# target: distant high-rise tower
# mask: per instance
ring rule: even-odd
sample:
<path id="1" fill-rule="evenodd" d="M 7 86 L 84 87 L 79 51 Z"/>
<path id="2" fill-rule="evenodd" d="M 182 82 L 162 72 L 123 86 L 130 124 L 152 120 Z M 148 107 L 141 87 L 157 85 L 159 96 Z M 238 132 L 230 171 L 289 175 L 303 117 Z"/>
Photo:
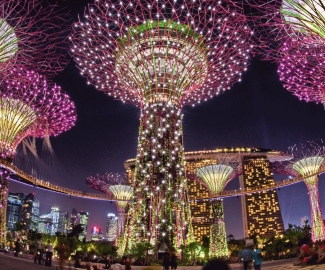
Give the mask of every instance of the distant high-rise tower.
<path id="1" fill-rule="evenodd" d="M 37 231 L 38 226 L 39 222 L 39 219 L 40 203 L 38 199 L 34 198 L 33 204 L 32 207 L 32 211 L 31 224 L 30 229 L 34 231 Z"/>
<path id="2" fill-rule="evenodd" d="M 247 238 L 253 235 L 264 236 L 273 236 L 283 232 L 284 230 L 283 222 L 276 189 L 244 196 L 241 197 L 242 201 L 242 206 L 244 230 L 244 237 Z M 271 166 L 270 161 L 267 156 L 267 152 L 265 149 L 265 152 L 261 151 L 260 155 L 248 156 L 249 155 L 243 157 L 243 174 L 240 178 L 240 187 L 248 189 L 251 188 L 269 186 L 274 183 L 273 173 L 271 171 Z"/>
<path id="3" fill-rule="evenodd" d="M 25 196 L 21 211 L 21 222 L 25 224 L 25 230 L 30 230 L 31 228 L 35 226 L 32 224 L 32 220 L 33 204 L 35 198 L 35 194 L 33 193 L 31 193 Z"/>
<path id="4" fill-rule="evenodd" d="M 41 215 L 39 218 L 38 228 L 38 232 L 41 233 L 46 234 L 50 234 L 52 230 L 52 218 L 51 213 L 49 213 L 47 214 Z"/>
<path id="5" fill-rule="evenodd" d="M 22 193 L 10 193 L 10 191 L 8 195 L 7 206 L 6 218 L 7 224 L 7 230 L 14 230 L 15 228 L 15 224 L 18 222 L 20 222 L 21 210 L 23 202 L 24 194 Z"/>
<path id="6" fill-rule="evenodd" d="M 74 207 L 71 212 L 69 227 L 69 232 L 71 232 L 73 226 L 74 226 L 78 224 L 79 224 L 79 219 L 78 212 Z"/>
<path id="7" fill-rule="evenodd" d="M 116 240 L 117 230 L 117 219 L 118 219 L 116 215 L 112 213 L 109 213 L 107 216 L 107 228 L 106 237 L 107 241 L 114 242 Z"/>
<path id="8" fill-rule="evenodd" d="M 59 219 L 60 211 L 58 207 L 51 207 L 51 213 L 50 213 L 52 221 L 51 234 L 51 235 L 55 235 L 58 231 L 59 223 Z"/>
<path id="9" fill-rule="evenodd" d="M 63 212 L 62 214 L 61 212 L 59 216 L 58 231 L 61 233 L 65 235 L 67 235 L 67 234 L 69 230 L 69 223 L 68 212 Z"/>
<path id="10" fill-rule="evenodd" d="M 87 237 L 87 231 L 88 217 L 89 216 L 88 212 L 81 211 L 78 213 L 79 223 L 83 229 L 83 232 L 79 234 L 79 240 L 83 241 L 82 240 Z"/>

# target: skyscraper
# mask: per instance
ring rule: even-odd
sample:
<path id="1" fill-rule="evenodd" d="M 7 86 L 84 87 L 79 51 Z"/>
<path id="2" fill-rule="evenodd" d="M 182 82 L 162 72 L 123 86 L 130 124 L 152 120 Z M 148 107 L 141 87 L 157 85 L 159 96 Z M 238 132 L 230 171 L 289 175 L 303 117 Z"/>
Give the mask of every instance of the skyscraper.
<path id="1" fill-rule="evenodd" d="M 280 207 L 276 190 L 262 191 L 264 192 L 255 193 L 241 197 L 244 229 L 244 237 L 247 238 L 254 235 L 263 236 L 273 236 L 284 232 L 284 227 Z M 267 150 L 260 152 L 259 155 L 249 156 L 243 156 L 243 174 L 240 178 L 240 187 L 249 189 L 258 186 L 262 187 L 269 186 L 274 183 L 273 173 L 271 171 L 271 165 L 267 155 L 268 155 Z"/>
<path id="2" fill-rule="evenodd" d="M 10 193 L 10 191 L 8 195 L 7 206 L 6 218 L 7 224 L 7 230 L 14 230 L 15 228 L 15 224 L 18 222 L 20 222 L 21 210 L 23 202 L 24 194 L 22 193 Z"/>
<path id="3" fill-rule="evenodd" d="M 86 239 L 87 233 L 88 217 L 89 216 L 88 212 L 80 211 L 78 214 L 79 223 L 83 229 L 83 232 L 79 234 L 79 240 L 82 241 L 85 237 Z"/>
<path id="4" fill-rule="evenodd" d="M 68 212 L 62 212 L 64 213 L 60 213 L 59 218 L 58 227 L 58 231 L 63 234 L 66 235 L 67 235 L 67 234 L 69 230 L 69 223 Z"/>
<path id="5" fill-rule="evenodd" d="M 41 233 L 46 234 L 50 234 L 52 229 L 52 220 L 51 213 L 49 213 L 47 214 L 41 215 L 39 218 L 38 228 L 38 232 Z"/>
<path id="6" fill-rule="evenodd" d="M 71 232 L 73 226 L 77 225 L 78 223 L 79 225 L 79 217 L 78 212 L 74 207 L 71 212 L 69 227 L 69 232 Z"/>
<path id="7" fill-rule="evenodd" d="M 107 241 L 114 242 L 116 240 L 117 230 L 117 219 L 118 219 L 116 215 L 112 213 L 108 213 L 107 218 L 107 228 L 106 237 Z"/>
<path id="8" fill-rule="evenodd" d="M 96 227 L 92 227 L 91 230 L 91 240 L 94 241 L 102 241 L 103 239 L 103 234 L 101 230 L 101 228 L 94 226 Z"/>
<path id="9" fill-rule="evenodd" d="M 51 207 L 51 211 L 50 215 L 52 220 L 51 233 L 51 235 L 55 235 L 58 231 L 59 223 L 59 219 L 60 211 L 58 207 Z"/>
<path id="10" fill-rule="evenodd" d="M 31 193 L 25 196 L 21 211 L 21 221 L 24 225 L 25 223 L 25 230 L 28 230 L 35 226 L 32 224 L 32 220 L 33 204 L 35 198 L 35 194 L 33 193 Z"/>
<path id="11" fill-rule="evenodd" d="M 38 227 L 39 219 L 40 203 L 38 199 L 34 198 L 32 206 L 31 226 L 30 229 L 34 231 L 36 231 Z"/>

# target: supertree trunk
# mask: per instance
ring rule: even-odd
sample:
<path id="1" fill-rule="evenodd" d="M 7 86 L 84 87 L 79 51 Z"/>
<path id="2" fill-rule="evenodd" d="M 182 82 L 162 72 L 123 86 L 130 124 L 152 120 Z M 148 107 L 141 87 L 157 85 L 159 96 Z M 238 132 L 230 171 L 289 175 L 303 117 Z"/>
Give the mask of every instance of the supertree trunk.
<path id="1" fill-rule="evenodd" d="M 312 234 L 312 238 L 313 242 L 317 241 L 321 241 L 325 239 L 323 218 L 322 217 L 322 212 L 320 204 L 318 188 L 318 184 L 317 177 L 311 177 L 307 180 L 309 181 L 305 180 L 309 193 L 309 197 L 311 209 L 311 218 Z M 310 178 L 315 178 L 314 181 L 311 181 Z"/>
<path id="2" fill-rule="evenodd" d="M 126 216 L 125 213 L 125 209 L 122 209 L 118 208 L 118 212 L 117 229 L 117 238 L 118 238 L 122 235 L 123 235 L 125 228 L 125 220 Z"/>
<path id="3" fill-rule="evenodd" d="M 8 192 L 8 188 L 9 180 L 8 182 L 9 175 L 9 171 L 3 168 L 0 168 L 0 231 L 0 244 L 4 247 L 6 243 L 6 216 L 7 204 Z"/>
<path id="4" fill-rule="evenodd" d="M 131 214 L 126 234 L 129 242 L 128 247 L 132 246 L 135 242 L 148 242 L 155 245 L 165 242 L 168 246 L 176 248 L 185 243 L 185 239 L 192 239 L 189 225 L 190 217 L 187 196 L 187 187 L 184 175 L 184 158 L 182 136 L 182 115 L 180 109 L 170 103 L 160 103 L 158 104 L 150 104 L 146 107 L 142 109 L 140 123 L 138 148 L 137 152 L 135 174 L 135 198 L 134 202 L 131 206 L 130 213 Z"/>
<path id="5" fill-rule="evenodd" d="M 223 201 L 221 200 L 214 200 L 211 205 L 212 209 L 213 217 L 213 223 L 210 228 L 210 237 L 209 256 L 210 258 L 215 257 L 227 257 L 228 255 L 228 251 L 226 235 L 226 231 L 224 219 L 223 205 Z"/>

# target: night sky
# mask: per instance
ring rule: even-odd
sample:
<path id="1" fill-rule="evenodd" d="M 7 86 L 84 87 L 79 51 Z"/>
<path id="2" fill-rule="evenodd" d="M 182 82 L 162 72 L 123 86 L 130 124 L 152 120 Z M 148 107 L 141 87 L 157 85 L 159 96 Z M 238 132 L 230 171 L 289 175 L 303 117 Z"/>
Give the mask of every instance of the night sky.
<path id="1" fill-rule="evenodd" d="M 324 138 L 325 112 L 322 105 L 300 101 L 283 87 L 278 77 L 276 64 L 252 58 L 251 65 L 243 76 L 242 82 L 236 84 L 232 89 L 217 97 L 194 107 L 185 107 L 183 122 L 185 151 L 201 150 L 232 146 L 259 147 L 285 151 L 290 146 L 308 141 Z M 85 185 L 85 179 L 92 174 L 111 172 L 124 173 L 123 161 L 135 157 L 136 153 L 138 131 L 140 112 L 138 108 L 114 99 L 88 85 L 71 59 L 69 66 L 53 80 L 72 97 L 77 109 L 77 123 L 71 130 L 51 139 L 53 148 L 61 166 L 54 174 L 44 176 L 44 179 L 56 184 L 75 189 L 96 192 Z M 47 213 L 51 206 L 59 206 L 61 210 L 71 212 L 72 207 L 89 212 L 88 233 L 93 226 L 99 226 L 105 232 L 107 212 L 116 212 L 114 203 L 72 198 L 10 181 L 9 192 L 34 192 L 41 203 L 41 214 Z M 305 183 L 299 183 L 282 189 L 278 192 L 282 214 L 285 226 L 289 223 L 300 225 L 300 218 L 304 216 L 310 217 L 309 200 Z M 240 204 L 240 200 L 236 198 L 228 198 L 224 200 L 227 235 L 232 234 L 238 239 L 243 237 Z M 76 20 L 78 12 L 82 14 L 87 1 L 59 1 L 60 5 L 69 7 L 71 14 Z M 321 204 L 325 212 L 325 180 L 321 177 L 319 185 Z M 238 181 L 237 178 L 227 185 L 228 191 L 239 187 Z M 285 176 L 276 176 L 278 180 Z"/>

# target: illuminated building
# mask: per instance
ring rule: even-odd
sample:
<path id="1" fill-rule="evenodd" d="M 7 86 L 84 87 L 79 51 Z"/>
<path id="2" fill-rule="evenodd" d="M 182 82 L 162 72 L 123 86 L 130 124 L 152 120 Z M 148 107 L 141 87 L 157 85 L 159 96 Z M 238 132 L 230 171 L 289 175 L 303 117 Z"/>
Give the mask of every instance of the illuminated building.
<path id="1" fill-rule="evenodd" d="M 22 193 L 10 193 L 10 191 L 8 195 L 7 206 L 6 218 L 7 224 L 7 230 L 14 230 L 15 228 L 15 224 L 18 222 L 20 222 L 21 210 L 23 202 L 24 194 Z"/>
<path id="2" fill-rule="evenodd" d="M 226 156 L 233 158 L 237 157 L 239 162 L 238 166 L 243 166 L 242 161 L 243 157 L 258 157 L 262 155 L 266 156 L 268 160 L 272 162 L 290 160 L 292 156 L 279 151 L 257 148 L 239 147 L 235 148 L 229 147 L 227 148 L 218 148 L 214 150 L 195 151 L 191 152 L 185 152 L 185 173 L 187 180 L 188 190 L 188 194 L 190 202 L 192 220 L 192 224 L 195 241 L 202 242 L 202 236 L 210 236 L 210 227 L 211 223 L 210 216 L 212 215 L 210 202 L 205 200 L 196 200 L 196 198 L 200 198 L 209 197 L 209 190 L 201 183 L 197 181 L 196 172 L 199 168 L 212 164 L 217 164 L 216 160 Z M 128 181 L 132 183 L 134 175 L 135 165 L 135 159 L 130 159 L 124 162 Z M 241 202 L 245 204 L 245 199 Z M 246 227 L 247 229 L 247 221 L 245 221 Z M 231 157 L 232 153 L 234 157 Z M 246 220 L 247 215 L 245 215 Z"/>
<path id="3" fill-rule="evenodd" d="M 254 235 L 257 235 L 262 237 L 273 236 L 284 232 L 284 227 L 277 194 L 277 190 L 272 190 L 264 191 L 259 193 L 255 193 L 241 197 L 242 203 L 242 208 L 244 231 L 244 237 L 248 238 Z M 240 177 L 240 187 L 249 189 L 258 186 L 268 186 L 274 182 L 273 174 L 271 171 L 271 166 L 267 151 L 266 152 L 262 151 L 256 155 L 252 156 L 243 156 L 243 173 Z"/>
<path id="4" fill-rule="evenodd" d="M 74 207 L 71 212 L 69 227 L 69 231 L 70 233 L 73 227 L 74 226 L 78 224 L 79 224 L 79 219 L 78 212 Z"/>
<path id="5" fill-rule="evenodd" d="M 22 222 L 25 226 L 25 230 L 30 230 L 34 225 L 33 226 L 32 221 L 33 203 L 35 198 L 35 194 L 33 193 L 31 193 L 25 196 L 21 211 L 21 224 Z"/>
<path id="6" fill-rule="evenodd" d="M 91 241 L 99 241 L 103 240 L 103 234 L 101 230 L 101 228 L 99 228 L 95 226 L 96 227 L 92 227 L 91 230 Z"/>
<path id="7" fill-rule="evenodd" d="M 83 229 L 83 233 L 82 231 L 79 235 L 79 240 L 82 241 L 83 241 L 84 237 L 85 239 L 87 235 L 88 216 L 89 216 L 88 212 L 80 211 L 78 214 L 79 223 Z"/>
<path id="8" fill-rule="evenodd" d="M 39 218 L 38 228 L 38 232 L 41 233 L 46 234 L 50 234 L 52 229 L 52 220 L 51 213 L 49 213 L 47 214 L 41 215 Z"/>
<path id="9" fill-rule="evenodd" d="M 58 231 L 63 234 L 66 235 L 67 235 L 69 228 L 69 223 L 68 212 L 64 212 L 59 214 Z"/>
<path id="10" fill-rule="evenodd" d="M 58 229 L 59 225 L 59 221 L 60 211 L 58 207 L 51 207 L 51 212 L 50 214 L 52 221 L 51 231 L 51 235 L 55 235 L 55 233 L 59 231 Z"/>
<path id="11" fill-rule="evenodd" d="M 107 228 L 106 237 L 107 241 L 114 242 L 116 240 L 117 232 L 117 221 L 118 217 L 114 214 L 113 213 L 109 213 L 107 216 Z"/>

